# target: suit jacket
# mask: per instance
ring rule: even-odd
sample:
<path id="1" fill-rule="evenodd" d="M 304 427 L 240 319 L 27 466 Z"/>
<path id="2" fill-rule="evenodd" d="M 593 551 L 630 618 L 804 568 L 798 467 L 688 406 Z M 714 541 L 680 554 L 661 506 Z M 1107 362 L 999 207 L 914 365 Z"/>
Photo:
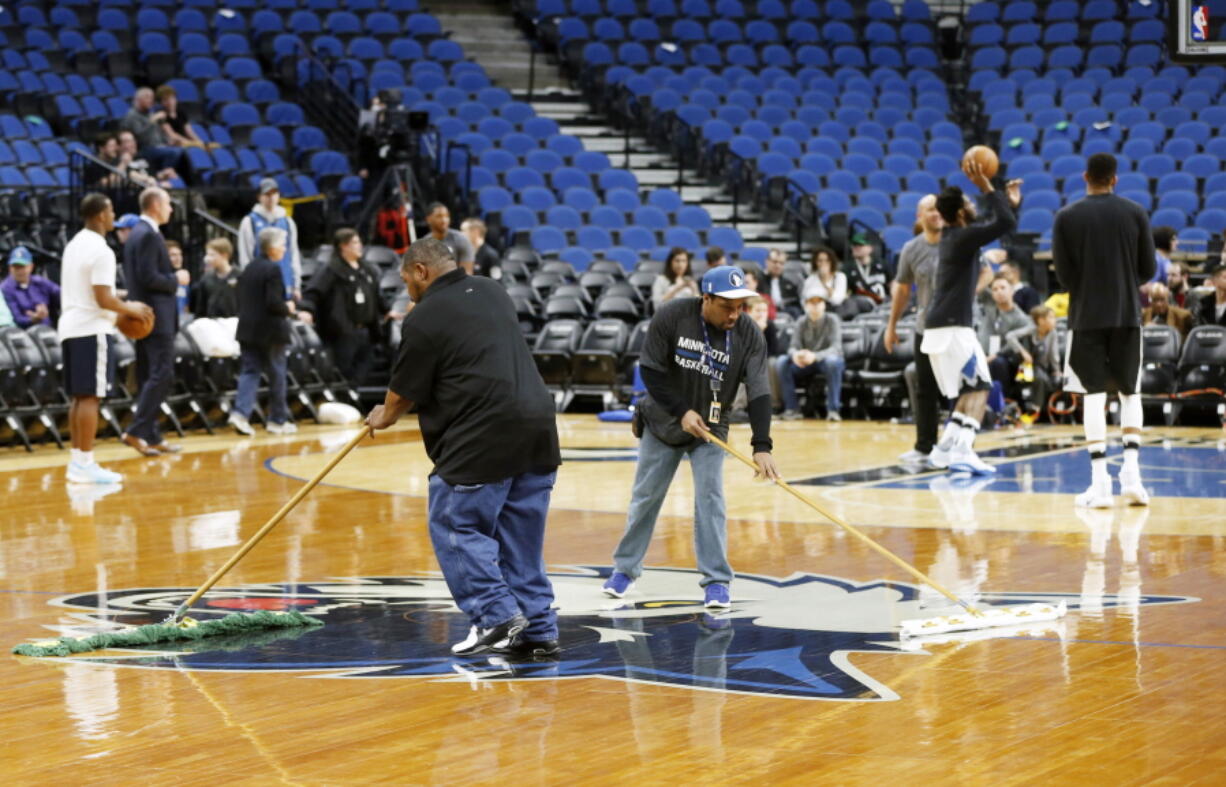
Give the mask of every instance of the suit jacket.
<path id="1" fill-rule="evenodd" d="M 796 282 L 789 277 L 781 275 L 779 279 L 781 297 L 783 302 L 774 304 L 780 308 L 801 306 L 799 289 Z M 764 274 L 759 277 L 759 293 L 770 296 L 772 291 L 772 278 L 768 275 Z"/>
<path id="2" fill-rule="evenodd" d="M 1196 322 L 1195 318 L 1189 310 L 1170 304 L 1167 310 L 1165 324 L 1175 328 L 1180 334 L 1182 338 L 1186 338 Z M 1147 306 L 1142 311 L 1142 326 L 1151 324 L 1153 316 L 1153 307 Z"/>
<path id="3" fill-rule="evenodd" d="M 290 341 L 289 310 L 286 300 L 284 283 L 280 265 L 260 255 L 243 269 L 237 284 L 238 307 L 238 322 L 236 338 L 241 343 L 263 346 L 287 345 Z"/>
<path id="4" fill-rule="evenodd" d="M 1211 291 L 1201 297 L 1196 313 L 1201 325 L 1215 325 L 1226 326 L 1226 312 L 1220 320 L 1216 318 L 1216 296 L 1215 292 Z"/>
<path id="5" fill-rule="evenodd" d="M 164 240 L 160 232 L 152 227 L 142 218 L 133 228 L 123 248 L 123 270 L 129 299 L 146 303 L 153 309 L 155 317 L 153 333 L 160 335 L 174 335 L 178 330 L 177 281 Z"/>

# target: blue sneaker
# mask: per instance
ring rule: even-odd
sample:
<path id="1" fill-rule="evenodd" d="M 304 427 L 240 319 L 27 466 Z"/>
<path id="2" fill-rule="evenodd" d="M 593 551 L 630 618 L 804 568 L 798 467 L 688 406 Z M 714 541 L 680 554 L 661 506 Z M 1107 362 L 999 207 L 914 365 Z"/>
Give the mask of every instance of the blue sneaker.
<path id="1" fill-rule="evenodd" d="M 731 605 L 729 591 L 727 585 L 722 583 L 711 583 L 705 586 L 705 598 L 704 605 L 708 608 L 729 608 Z"/>
<path id="2" fill-rule="evenodd" d="M 78 484 L 112 484 L 121 483 L 123 475 L 103 469 L 96 462 L 86 465 L 75 462 L 70 462 L 67 469 L 67 482 Z"/>
<path id="3" fill-rule="evenodd" d="M 615 598 L 624 598 L 634 584 L 634 580 L 627 575 L 616 570 L 603 585 L 602 589 L 606 595 Z"/>

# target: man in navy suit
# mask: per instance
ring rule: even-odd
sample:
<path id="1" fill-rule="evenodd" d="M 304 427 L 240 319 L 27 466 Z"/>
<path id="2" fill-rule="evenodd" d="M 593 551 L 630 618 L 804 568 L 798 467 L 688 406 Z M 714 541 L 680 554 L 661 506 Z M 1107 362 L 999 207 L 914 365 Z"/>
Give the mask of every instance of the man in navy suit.
<path id="1" fill-rule="evenodd" d="M 137 383 L 140 388 L 134 418 L 121 440 L 145 456 L 175 453 L 182 449 L 164 441 L 158 421 L 160 410 L 173 382 L 174 340 L 178 328 L 177 287 L 190 283 L 187 270 L 174 271 L 159 227 L 170 220 L 172 209 L 170 197 L 164 189 L 152 187 L 141 192 L 139 199 L 141 215 L 124 246 L 123 265 L 129 298 L 146 303 L 153 309 L 155 317 L 154 328 L 149 336 L 136 342 Z"/>

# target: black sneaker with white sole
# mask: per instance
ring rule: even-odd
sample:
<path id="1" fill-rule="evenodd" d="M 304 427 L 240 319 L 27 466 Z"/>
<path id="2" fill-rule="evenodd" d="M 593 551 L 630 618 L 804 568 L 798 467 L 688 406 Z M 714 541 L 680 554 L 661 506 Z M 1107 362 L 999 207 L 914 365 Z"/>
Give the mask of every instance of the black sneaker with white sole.
<path id="1" fill-rule="evenodd" d="M 528 625 L 527 619 L 521 614 L 516 614 L 514 617 L 489 629 L 470 632 L 470 636 L 462 642 L 452 647 L 453 654 L 459 656 L 468 656 L 480 654 L 489 651 L 503 640 L 513 641 Z"/>
<path id="2" fill-rule="evenodd" d="M 518 637 L 508 642 L 499 643 L 491 648 L 492 652 L 515 659 L 529 659 L 548 658 L 558 655 L 561 650 L 557 639 L 539 640 L 528 640 L 522 637 Z"/>

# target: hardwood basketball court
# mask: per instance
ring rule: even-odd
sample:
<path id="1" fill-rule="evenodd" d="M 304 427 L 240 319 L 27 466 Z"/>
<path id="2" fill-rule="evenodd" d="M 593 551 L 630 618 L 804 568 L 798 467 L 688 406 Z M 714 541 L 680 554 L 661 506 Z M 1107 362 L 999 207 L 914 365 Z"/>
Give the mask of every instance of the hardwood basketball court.
<path id="1" fill-rule="evenodd" d="M 1154 497 L 1152 508 L 1075 513 L 1071 498 L 1088 483 L 1089 466 L 1072 428 L 989 433 L 980 444 L 1001 472 L 988 483 L 894 467 L 913 434 L 909 427 L 863 422 L 774 424 L 778 459 L 786 479 L 961 594 L 988 603 L 1065 598 L 1072 612 L 1044 630 L 902 648 L 889 632 L 900 615 L 937 600 L 872 552 L 731 459 L 725 466 L 734 608 L 726 615 L 704 616 L 692 545 L 692 487 L 683 464 L 661 517 L 645 575 L 623 604 L 598 592 L 624 521 L 635 457 L 628 427 L 578 415 L 559 420 L 564 451 L 545 550 L 560 600 L 562 659 L 530 665 L 448 657 L 447 647 L 468 629 L 438 578 L 425 527 L 426 457 L 412 421 L 363 444 L 209 596 L 201 617 L 240 609 L 297 608 L 323 616 L 323 628 L 201 642 L 178 651 L 109 651 L 65 660 L 6 657 L 0 670 L 1 748 L 8 783 L 304 784 L 611 783 L 881 783 L 1214 783 L 1226 767 L 1226 692 L 1220 679 L 1226 651 L 1226 435 L 1216 429 L 1147 429 L 1140 462 Z M 128 477 L 118 492 L 65 488 L 64 452 L 0 457 L 5 504 L 0 517 L 0 636 L 7 647 L 57 632 L 97 631 L 110 623 L 157 621 L 218 566 L 354 433 L 340 428 L 308 427 L 294 438 L 191 437 L 182 455 L 146 460 L 108 442 L 98 460 Z M 744 448 L 749 429 L 737 426 L 732 441 Z"/>

